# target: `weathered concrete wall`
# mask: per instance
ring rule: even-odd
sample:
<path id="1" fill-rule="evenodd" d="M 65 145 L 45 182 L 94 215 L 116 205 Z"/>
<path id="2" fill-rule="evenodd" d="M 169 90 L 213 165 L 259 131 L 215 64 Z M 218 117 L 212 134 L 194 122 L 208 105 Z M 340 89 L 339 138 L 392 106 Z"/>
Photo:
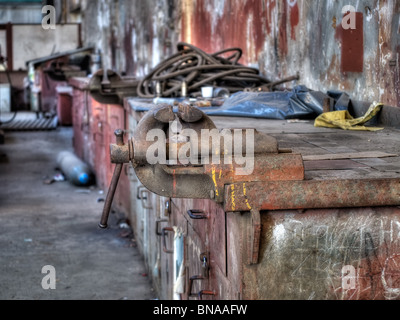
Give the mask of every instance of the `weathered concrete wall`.
<path id="1" fill-rule="evenodd" d="M 302 84 L 316 90 L 340 90 L 348 92 L 353 99 L 366 100 L 378 100 L 386 104 L 400 106 L 399 72 L 400 30 L 399 20 L 400 2 L 393 0 L 339 0 L 335 1 L 295 0 L 168 0 L 133 1 L 123 0 L 116 1 L 106 0 L 86 1 L 83 6 L 83 31 L 86 46 L 94 44 L 102 49 L 107 65 L 120 72 L 142 76 L 161 60 L 174 52 L 177 41 L 189 42 L 201 48 L 207 52 L 211 52 L 230 47 L 241 47 L 244 54 L 241 63 L 258 67 L 262 73 L 272 80 L 283 78 L 300 72 Z M 342 30 L 343 8 L 348 4 L 356 9 L 356 30 Z"/>
<path id="2" fill-rule="evenodd" d="M 93 45 L 101 50 L 104 67 L 111 68 L 119 72 L 141 77 L 148 73 L 150 69 L 164 58 L 175 52 L 175 46 L 171 43 L 176 43 L 177 37 L 175 30 L 179 23 L 175 24 L 179 19 L 180 7 L 175 5 L 174 0 L 153 0 L 147 1 L 133 0 L 122 0 L 116 1 L 106 0 L 82 1 L 82 22 L 83 40 L 86 45 Z"/>

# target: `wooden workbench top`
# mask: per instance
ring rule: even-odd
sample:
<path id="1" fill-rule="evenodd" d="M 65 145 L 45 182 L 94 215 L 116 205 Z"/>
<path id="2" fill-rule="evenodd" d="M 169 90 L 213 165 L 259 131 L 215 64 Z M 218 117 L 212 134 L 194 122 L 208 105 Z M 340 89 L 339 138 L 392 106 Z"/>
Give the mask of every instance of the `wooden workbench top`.
<path id="1" fill-rule="evenodd" d="M 314 127 L 314 120 L 277 120 L 224 116 L 210 116 L 218 129 L 229 128 L 254 128 L 261 132 L 271 135 L 277 139 L 280 148 L 290 148 L 295 153 L 300 153 L 305 157 L 314 155 L 341 154 L 351 154 L 352 157 L 333 160 L 321 160 L 305 161 L 306 179 L 351 179 L 374 178 L 400 178 L 400 123 L 394 123 L 399 129 L 392 127 L 386 127 L 382 130 L 377 132 L 363 131 L 349 131 L 337 129 Z M 148 101 L 133 98 L 125 100 L 125 108 L 131 112 L 138 122 L 145 112 L 146 107 L 153 106 Z M 397 108 L 386 107 L 381 116 L 388 117 L 394 119 L 393 114 L 399 115 Z M 352 111 L 364 112 L 369 104 L 360 102 L 358 108 Z M 393 156 L 388 157 L 374 156 L 375 152 L 386 153 Z M 354 156 L 358 153 L 363 153 L 359 159 Z M 379 121 L 376 126 L 383 127 Z"/>
<path id="2" fill-rule="evenodd" d="M 275 137 L 278 141 L 280 148 L 291 148 L 295 153 L 299 153 L 305 156 L 333 154 L 348 154 L 348 158 L 333 160 L 323 160 L 305 161 L 306 175 L 307 179 L 391 178 L 400 178 L 400 129 L 387 127 L 378 132 L 362 131 L 347 131 L 340 129 L 318 128 L 314 126 L 314 121 L 288 121 L 261 119 L 225 117 L 211 117 L 218 128 L 255 128 L 260 131 Z M 373 157 L 376 152 L 399 155 L 395 157 Z M 360 158 L 356 158 L 355 154 L 363 152 Z"/>

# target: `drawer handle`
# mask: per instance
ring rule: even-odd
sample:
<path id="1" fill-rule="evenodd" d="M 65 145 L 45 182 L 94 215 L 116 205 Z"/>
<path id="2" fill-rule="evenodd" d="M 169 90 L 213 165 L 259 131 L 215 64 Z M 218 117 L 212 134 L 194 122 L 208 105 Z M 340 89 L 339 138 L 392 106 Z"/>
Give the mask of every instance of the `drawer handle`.
<path id="1" fill-rule="evenodd" d="M 145 188 L 145 187 L 141 185 L 137 187 L 137 193 L 136 191 L 137 197 L 138 200 L 142 200 L 142 198 L 141 189 Z"/>
<path id="2" fill-rule="evenodd" d="M 168 220 L 166 219 L 158 219 L 157 221 L 156 219 L 156 224 L 155 228 L 156 234 L 157 236 L 161 236 L 163 234 L 157 230 L 159 230 L 159 224 L 164 222 L 168 222 Z"/>
<path id="3" fill-rule="evenodd" d="M 166 233 L 169 232 L 174 232 L 174 229 L 170 227 L 167 227 L 162 229 L 163 246 L 163 251 L 166 253 L 171 254 L 175 251 L 167 249 L 166 238 Z"/>
<path id="4" fill-rule="evenodd" d="M 191 219 L 199 220 L 202 219 L 208 219 L 208 214 L 201 210 L 195 210 L 191 209 L 193 210 L 188 210 L 187 213 Z"/>
<path id="5" fill-rule="evenodd" d="M 203 290 L 199 292 L 198 295 L 198 299 L 201 300 L 202 300 L 203 295 L 210 295 L 215 296 L 215 292 L 207 290 Z"/>
<path id="6" fill-rule="evenodd" d="M 190 277 L 189 281 L 188 294 L 188 299 L 189 301 L 189 297 L 194 296 L 196 295 L 192 294 L 192 290 L 193 282 L 197 280 L 202 280 L 206 279 L 204 277 L 199 275 L 195 275 L 195 276 Z"/>

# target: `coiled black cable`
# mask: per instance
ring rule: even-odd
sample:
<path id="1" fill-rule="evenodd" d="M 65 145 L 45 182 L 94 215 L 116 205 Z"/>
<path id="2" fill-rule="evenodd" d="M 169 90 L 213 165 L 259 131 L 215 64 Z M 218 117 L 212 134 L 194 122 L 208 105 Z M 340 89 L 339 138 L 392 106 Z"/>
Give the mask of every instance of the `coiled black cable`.
<path id="1" fill-rule="evenodd" d="M 173 97 L 180 96 L 183 81 L 187 86 L 187 94 L 194 96 L 199 95 L 199 91 L 200 87 L 209 85 L 219 87 L 225 87 L 232 93 L 248 88 L 255 88 L 269 85 L 270 81 L 259 74 L 259 70 L 244 66 L 238 63 L 242 55 L 242 50 L 239 48 L 230 48 L 219 51 L 212 54 L 208 54 L 193 45 L 184 42 L 180 42 L 177 46 L 178 52 L 159 64 L 147 75 L 141 80 L 137 88 L 137 95 L 142 98 L 153 98 L 157 94 L 156 89 L 158 83 L 161 89 L 160 96 L 167 97 Z M 222 56 L 233 52 L 227 57 Z"/>

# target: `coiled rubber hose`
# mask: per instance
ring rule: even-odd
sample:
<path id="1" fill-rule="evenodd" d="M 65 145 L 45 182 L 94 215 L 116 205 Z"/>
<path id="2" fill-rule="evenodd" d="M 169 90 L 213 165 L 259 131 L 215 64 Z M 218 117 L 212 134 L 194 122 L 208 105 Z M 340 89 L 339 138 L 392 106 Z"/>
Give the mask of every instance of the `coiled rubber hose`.
<path id="1" fill-rule="evenodd" d="M 268 86 L 271 82 L 267 79 L 259 74 L 259 70 L 241 65 L 238 62 L 242 55 L 242 50 L 239 48 L 231 48 L 220 51 L 213 54 L 208 54 L 196 47 L 188 43 L 180 42 L 177 46 L 178 52 L 159 64 L 147 75 L 141 80 L 137 88 L 137 93 L 140 98 L 151 98 L 155 97 L 157 93 L 156 89 L 158 82 L 160 90 L 159 95 L 163 97 L 177 97 L 181 95 L 182 83 L 186 83 L 188 95 L 193 96 L 200 95 L 200 87 L 208 85 L 227 88 L 231 93 L 262 86 Z"/>

